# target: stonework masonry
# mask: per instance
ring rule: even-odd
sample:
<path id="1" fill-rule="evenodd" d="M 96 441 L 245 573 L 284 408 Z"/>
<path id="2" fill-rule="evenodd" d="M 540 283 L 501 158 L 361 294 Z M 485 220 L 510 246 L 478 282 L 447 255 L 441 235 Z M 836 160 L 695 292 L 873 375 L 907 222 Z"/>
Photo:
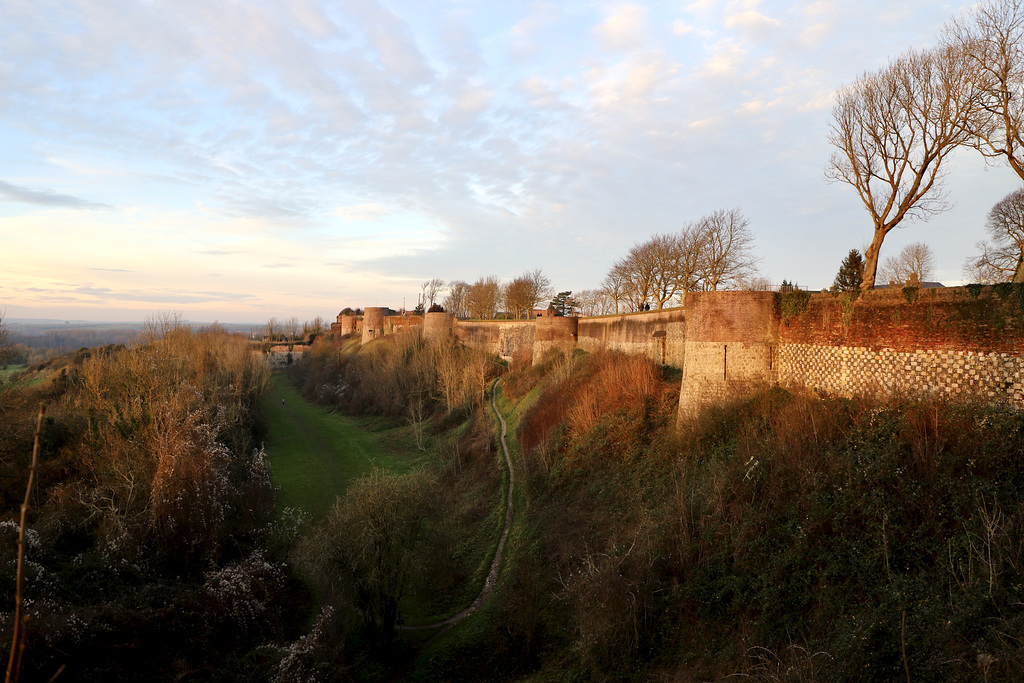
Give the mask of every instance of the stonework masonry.
<path id="1" fill-rule="evenodd" d="M 385 328 L 384 324 L 385 314 L 385 309 L 380 307 L 366 307 L 364 310 L 361 341 L 365 344 L 374 339 L 385 336 Z"/>
<path id="2" fill-rule="evenodd" d="M 857 297 L 818 294 L 810 298 L 804 311 L 780 325 L 777 380 L 780 384 L 813 388 L 843 395 L 901 392 L 1024 407 L 1024 287 L 1009 284 L 986 287 L 977 286 L 937 289 L 876 290 Z"/>
<path id="3" fill-rule="evenodd" d="M 570 353 L 577 348 L 579 318 L 573 317 L 546 316 L 535 319 L 535 335 L 532 352 L 532 361 L 537 364 L 548 353 L 554 351 L 566 352 Z"/>
<path id="4" fill-rule="evenodd" d="M 864 347 L 832 347 L 801 344 L 781 344 L 778 355 L 778 382 L 784 386 L 797 386 L 846 395 L 866 395 L 896 392 L 938 396 L 960 400 L 980 398 L 990 403 L 1024 406 L 1024 362 L 1020 357 L 1004 353 L 940 350 L 896 351 L 892 349 L 875 350 Z"/>
<path id="5" fill-rule="evenodd" d="M 679 413 L 682 420 L 710 402 L 747 395 L 759 388 L 775 384 L 819 390 L 842 395 L 900 392 L 970 399 L 1024 408 L 1024 284 L 930 289 L 891 289 L 835 296 L 827 293 L 715 292 L 688 293 L 684 308 L 593 318 L 550 317 L 527 321 L 460 321 L 447 314 L 384 317 L 384 309 L 366 308 L 362 324 L 363 342 L 388 334 L 421 330 L 428 339 L 451 334 L 461 342 L 507 358 L 530 358 L 535 363 L 549 350 L 615 350 L 683 369 Z"/>
<path id="6" fill-rule="evenodd" d="M 587 318 L 580 318 L 578 325 L 578 347 L 589 352 L 604 350 L 615 351 L 630 355 L 644 356 L 656 363 L 682 369 L 686 337 L 686 322 L 683 307 L 647 312 Z"/>
<path id="7" fill-rule="evenodd" d="M 778 326 L 775 296 L 772 292 L 701 292 L 688 294 L 686 298 L 686 336 L 679 410 L 680 419 L 694 416 L 705 404 L 751 393 L 758 387 L 770 384 L 774 379 L 774 356 Z"/>

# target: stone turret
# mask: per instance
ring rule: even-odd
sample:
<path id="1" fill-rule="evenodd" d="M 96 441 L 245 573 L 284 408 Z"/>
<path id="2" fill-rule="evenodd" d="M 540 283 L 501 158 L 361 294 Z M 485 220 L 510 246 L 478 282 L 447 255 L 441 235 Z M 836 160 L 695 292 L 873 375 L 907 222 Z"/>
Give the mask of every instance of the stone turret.
<path id="1" fill-rule="evenodd" d="M 424 315 L 423 330 L 423 335 L 425 340 L 438 340 L 446 338 L 452 335 L 454 323 L 454 315 L 447 312 L 428 312 Z"/>
<path id="2" fill-rule="evenodd" d="M 362 343 L 365 344 L 374 339 L 383 337 L 385 333 L 385 317 L 386 309 L 381 307 L 368 307 L 364 309 L 362 336 Z"/>

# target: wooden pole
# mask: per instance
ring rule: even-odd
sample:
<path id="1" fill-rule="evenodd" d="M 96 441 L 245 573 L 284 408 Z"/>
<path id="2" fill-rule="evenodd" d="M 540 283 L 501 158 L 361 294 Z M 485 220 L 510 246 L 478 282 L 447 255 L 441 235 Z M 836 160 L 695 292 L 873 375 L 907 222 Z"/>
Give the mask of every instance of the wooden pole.
<path id="1" fill-rule="evenodd" d="M 25 624 L 27 617 L 22 617 L 23 597 L 22 593 L 26 519 L 32 490 L 36 475 L 44 415 L 45 415 L 45 405 L 41 403 L 39 409 L 28 482 L 24 501 L 20 511 L 20 523 L 18 545 L 18 556 L 16 582 L 16 601 L 11 650 L 6 674 L 5 683 L 11 683 L 19 678 L 25 638 Z"/>

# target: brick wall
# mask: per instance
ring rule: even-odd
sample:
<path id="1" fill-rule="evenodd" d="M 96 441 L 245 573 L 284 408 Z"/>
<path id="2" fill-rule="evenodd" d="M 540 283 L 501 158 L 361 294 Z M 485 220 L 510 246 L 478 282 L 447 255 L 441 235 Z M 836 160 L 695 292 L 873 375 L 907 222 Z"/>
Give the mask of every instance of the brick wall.
<path id="1" fill-rule="evenodd" d="M 991 403 L 1024 406 L 1024 288 L 1012 284 L 992 287 L 966 287 L 922 290 L 880 290 L 864 293 L 855 300 L 820 293 L 811 297 L 805 310 L 779 326 L 777 379 L 781 384 L 815 388 L 846 395 L 896 391 L 936 395 L 959 399 L 977 398 Z"/>
<path id="2" fill-rule="evenodd" d="M 1024 288 L 1012 285 L 975 288 L 964 287 L 910 290 L 878 290 L 864 293 L 852 302 L 823 293 L 813 295 L 804 311 L 779 327 L 779 342 L 911 351 L 920 349 L 998 352 L 1024 356 Z"/>

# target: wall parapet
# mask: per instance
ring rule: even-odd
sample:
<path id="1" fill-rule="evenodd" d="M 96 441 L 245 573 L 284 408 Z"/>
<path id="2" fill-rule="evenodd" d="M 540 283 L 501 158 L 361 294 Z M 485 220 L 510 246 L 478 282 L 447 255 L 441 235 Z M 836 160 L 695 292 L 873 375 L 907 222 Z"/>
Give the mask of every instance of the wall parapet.
<path id="1" fill-rule="evenodd" d="M 681 419 L 711 401 L 748 394 L 759 387 L 774 384 L 812 388 L 845 395 L 891 391 L 914 392 L 1024 407 L 1024 284 L 927 289 L 906 288 L 833 295 L 828 293 L 804 294 L 798 301 L 772 292 L 690 292 L 683 308 L 586 318 L 553 317 L 530 320 L 457 320 L 448 314 L 384 317 L 384 309 L 366 308 L 362 324 L 363 342 L 387 334 L 422 329 L 427 337 L 450 334 L 463 343 L 507 358 L 529 358 L 535 362 L 550 349 L 615 350 L 683 369 L 679 411 Z"/>

